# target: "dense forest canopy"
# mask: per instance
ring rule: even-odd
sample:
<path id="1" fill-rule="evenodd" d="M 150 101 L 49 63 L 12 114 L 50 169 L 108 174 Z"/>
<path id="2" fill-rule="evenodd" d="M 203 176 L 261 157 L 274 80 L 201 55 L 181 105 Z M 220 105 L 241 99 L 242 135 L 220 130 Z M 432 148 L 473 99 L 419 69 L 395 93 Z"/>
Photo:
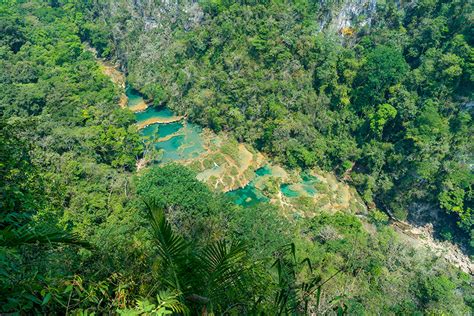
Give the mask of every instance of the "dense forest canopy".
<path id="1" fill-rule="evenodd" d="M 397 219 L 429 218 L 443 238 L 463 245 L 468 253 L 474 248 L 472 113 L 473 64 L 472 3 L 465 1 L 422 0 L 406 2 L 380 1 L 235 1 L 203 0 L 198 2 L 34 0 L 1 2 L 0 14 L 0 313 L 41 314 L 92 314 L 113 313 L 129 315 L 200 314 L 397 314 L 471 314 L 474 307 L 473 278 L 427 250 L 408 243 L 388 225 L 385 212 Z M 356 187 L 371 211 L 370 221 L 346 212 L 319 212 L 312 218 L 293 218 L 274 205 L 263 202 L 248 208 L 235 204 L 225 195 L 196 180 L 196 173 L 178 164 L 151 166 L 137 173 L 136 164 L 145 151 L 131 111 L 118 106 L 122 90 L 102 73 L 91 45 L 100 57 L 119 62 L 130 84 L 150 99 L 156 107 L 166 106 L 201 125 L 230 134 L 268 154 L 274 161 L 293 169 L 325 168 Z M 341 26 L 341 12 L 358 3 L 363 7 L 356 18 Z"/>
<path id="2" fill-rule="evenodd" d="M 434 214 L 439 207 L 447 214 L 446 221 L 457 224 L 467 235 L 472 234 L 472 125 L 472 75 L 472 4 L 467 1 L 412 1 L 401 6 L 389 1 L 378 5 L 369 25 L 343 29 L 340 34 L 321 31 L 319 22 L 324 6 L 337 11 L 339 4 L 316 4 L 310 1 L 298 1 L 294 4 L 275 1 L 257 1 L 244 5 L 222 1 L 203 1 L 202 6 L 204 16 L 199 23 L 193 22 L 197 13 L 178 12 L 174 17 L 175 27 L 146 29 L 142 21 L 121 11 L 115 15 L 105 15 L 121 5 L 110 3 L 101 10 L 91 6 L 105 25 L 114 26 L 111 36 L 116 40 L 111 46 L 127 66 L 130 81 L 158 103 L 187 114 L 191 119 L 215 130 L 231 131 L 240 140 L 250 142 L 287 166 L 304 168 L 318 166 L 349 177 L 369 205 L 373 204 L 400 219 L 405 219 L 417 204 L 429 204 Z"/>

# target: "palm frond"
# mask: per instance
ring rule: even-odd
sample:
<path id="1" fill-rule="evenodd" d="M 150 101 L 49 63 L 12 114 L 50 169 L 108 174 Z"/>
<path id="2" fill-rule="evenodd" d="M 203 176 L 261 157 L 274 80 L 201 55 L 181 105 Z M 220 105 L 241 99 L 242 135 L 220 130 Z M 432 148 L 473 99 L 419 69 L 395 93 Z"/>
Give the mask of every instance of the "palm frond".
<path id="1" fill-rule="evenodd" d="M 151 301 L 147 299 L 138 299 L 136 302 L 136 306 L 132 309 L 121 309 L 117 310 L 117 314 L 124 316 L 153 315 L 160 316 L 177 314 L 180 315 L 189 315 L 189 310 L 187 306 L 182 303 L 179 299 L 182 293 L 175 291 L 159 291 L 156 297 L 156 301 L 153 300 Z"/>
<path id="2" fill-rule="evenodd" d="M 0 230 L 0 246 L 9 247 L 15 247 L 27 244 L 48 244 L 57 243 L 78 245 L 89 248 L 90 244 L 82 240 L 75 234 L 53 229 L 46 229 L 35 230 L 26 226 L 17 227 L 10 225 Z"/>
<path id="3" fill-rule="evenodd" d="M 174 291 L 160 291 L 157 295 L 157 300 L 158 304 L 157 308 L 169 310 L 181 315 L 187 315 L 189 314 L 189 310 L 186 305 L 182 303 L 179 299 L 180 295 L 182 295 L 178 292 Z"/>
<path id="4" fill-rule="evenodd" d="M 229 245 L 224 241 L 219 241 L 207 247 L 203 251 L 198 257 L 200 265 L 200 273 L 202 273 L 205 279 L 206 285 L 206 295 L 210 296 L 211 298 L 222 294 L 227 289 L 240 286 L 242 281 L 241 276 L 245 268 L 244 262 L 246 255 L 245 247 L 240 243 L 232 243 Z"/>
<path id="5" fill-rule="evenodd" d="M 166 218 L 164 210 L 158 207 L 154 204 L 145 202 L 147 208 L 153 235 L 155 239 L 159 254 L 163 260 L 165 268 L 169 270 L 172 276 L 172 279 L 165 279 L 170 286 L 179 291 L 181 291 L 181 283 L 179 279 L 179 273 L 182 267 L 184 267 L 187 261 L 186 257 L 188 253 L 189 245 L 184 239 L 183 237 L 175 233 Z"/>
<path id="6" fill-rule="evenodd" d="M 148 208 L 150 221 L 155 239 L 156 239 L 159 252 L 167 264 L 171 264 L 176 263 L 185 256 L 188 245 L 182 236 L 175 233 L 167 220 L 163 209 L 157 207 L 152 204 L 147 204 Z"/>

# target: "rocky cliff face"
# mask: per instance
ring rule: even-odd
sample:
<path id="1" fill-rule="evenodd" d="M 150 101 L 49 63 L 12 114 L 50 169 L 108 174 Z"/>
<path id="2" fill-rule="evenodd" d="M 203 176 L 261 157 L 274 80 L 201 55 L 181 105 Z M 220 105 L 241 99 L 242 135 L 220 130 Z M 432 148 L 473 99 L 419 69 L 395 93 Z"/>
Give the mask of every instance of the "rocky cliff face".
<path id="1" fill-rule="evenodd" d="M 359 27 L 371 24 L 374 14 L 375 16 L 377 5 L 377 0 L 344 0 L 340 6 L 330 9 L 329 7 L 324 9 L 324 2 L 323 7 L 324 13 L 319 21 L 321 30 L 326 29 L 333 31 L 339 31 L 343 29 L 357 26 Z"/>
<path id="2" fill-rule="evenodd" d="M 182 51 L 181 43 L 171 39 L 175 30 L 188 31 L 204 22 L 206 18 L 205 14 L 197 0 L 96 0 L 95 7 L 100 19 L 104 20 L 110 28 L 115 46 L 115 56 L 121 66 L 121 70 L 128 74 L 128 80 L 137 88 L 142 89 L 149 83 L 157 80 L 162 74 L 157 61 L 162 61 L 167 59 L 172 46 L 178 47 L 174 50 Z M 318 20 L 319 31 L 340 34 L 341 36 L 352 35 L 362 27 L 371 25 L 375 20 L 377 12 L 377 0 L 322 0 L 318 12 L 314 18 Z"/>
<path id="3" fill-rule="evenodd" d="M 180 51 L 180 43 L 172 40 L 172 35 L 175 30 L 188 31 L 204 22 L 206 17 L 202 8 L 196 0 L 96 0 L 95 10 L 110 28 L 115 46 L 115 55 L 121 66 L 123 71 L 128 73 L 128 80 L 137 88 L 142 89 L 144 86 L 162 76 L 157 61 L 167 60 L 170 46 L 177 46 Z M 343 35 L 352 35 L 359 27 L 370 26 L 377 12 L 377 0 L 344 0 L 340 1 L 328 0 L 322 0 L 318 14 L 314 17 L 319 21 L 319 30 L 324 32 L 337 33 Z"/>
<path id="4" fill-rule="evenodd" d="M 149 31 L 158 28 L 167 28 L 177 23 L 182 22 L 185 29 L 190 28 L 200 21 L 204 15 L 197 2 L 193 0 L 188 1 L 166 0 L 157 1 L 151 0 L 130 0 L 121 2 L 112 13 L 118 9 L 120 10 L 124 9 L 130 12 L 132 18 L 140 21 L 143 26 L 143 31 Z M 113 7 L 118 3 L 115 1 L 109 1 L 110 5 Z"/>
<path id="5" fill-rule="evenodd" d="M 161 47 L 169 45 L 172 29 L 179 27 L 186 31 L 200 24 L 204 18 L 204 13 L 197 0 L 109 0 L 101 1 L 97 0 L 95 5 L 103 19 L 107 21 L 111 28 L 116 48 L 117 56 L 121 63 L 127 67 L 131 55 L 138 54 L 145 58 L 156 57 Z M 344 0 L 336 2 L 332 0 L 323 0 L 316 18 L 319 24 L 320 31 L 324 31 L 343 34 L 347 31 L 365 26 L 370 26 L 377 11 L 377 0 Z"/>
<path id="6" fill-rule="evenodd" d="M 196 0 L 181 1 L 175 0 L 109 0 L 105 1 L 101 1 L 96 5 L 100 7 L 103 14 L 108 14 L 108 18 L 127 18 L 131 20 L 136 20 L 142 24 L 148 31 L 158 27 L 166 27 L 170 24 L 163 24 L 166 22 L 173 24 L 184 18 L 190 25 L 202 18 L 202 13 Z"/>
<path id="7" fill-rule="evenodd" d="M 173 28 L 178 27 L 188 30 L 198 25 L 203 18 L 204 14 L 196 0 L 181 1 L 177 0 L 107 0 L 105 1 L 97 1 L 95 7 L 100 16 L 110 27 L 113 39 L 115 44 L 116 56 L 125 72 L 130 67 L 129 60 L 152 60 L 159 57 L 161 48 L 170 44 L 171 33 Z"/>
<path id="8" fill-rule="evenodd" d="M 183 22 L 183 28 L 189 29 L 201 21 L 203 17 L 203 13 L 199 5 L 197 0 L 180 1 L 174 0 L 163 0 L 159 1 L 149 0 L 131 0 L 113 1 L 111 0 L 102 4 L 102 5 L 109 8 L 108 12 L 113 16 L 122 16 L 124 12 L 128 12 L 131 18 L 140 20 L 145 31 L 151 30 L 157 28 L 167 28 L 170 24 L 163 23 L 165 22 L 173 24 L 179 21 Z M 339 30 L 344 27 L 361 26 L 370 25 L 377 8 L 377 0 L 343 0 L 336 4 L 329 0 L 323 0 L 321 4 L 321 14 L 319 19 L 320 29 L 329 29 Z"/>

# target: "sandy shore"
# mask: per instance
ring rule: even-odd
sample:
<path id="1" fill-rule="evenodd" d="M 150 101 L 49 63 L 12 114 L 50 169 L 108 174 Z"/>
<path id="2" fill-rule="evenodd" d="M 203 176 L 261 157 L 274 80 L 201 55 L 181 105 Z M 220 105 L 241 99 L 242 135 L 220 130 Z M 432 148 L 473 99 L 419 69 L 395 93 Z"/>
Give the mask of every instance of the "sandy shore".
<path id="1" fill-rule="evenodd" d="M 130 106 L 128 107 L 131 111 L 136 112 L 140 112 L 144 111 L 148 108 L 148 104 L 144 101 L 141 102 L 133 106 Z"/>
<path id="2" fill-rule="evenodd" d="M 185 117 L 181 116 L 177 116 L 173 117 L 166 118 L 154 117 L 143 121 L 137 124 L 138 129 L 142 129 L 150 125 L 155 124 L 166 124 L 180 121 Z"/>

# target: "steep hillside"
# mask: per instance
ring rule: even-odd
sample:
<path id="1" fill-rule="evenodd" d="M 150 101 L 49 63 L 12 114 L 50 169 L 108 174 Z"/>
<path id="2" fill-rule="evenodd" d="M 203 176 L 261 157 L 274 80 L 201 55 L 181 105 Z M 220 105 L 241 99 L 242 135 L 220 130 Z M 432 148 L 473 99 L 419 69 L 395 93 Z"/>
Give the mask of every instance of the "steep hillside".
<path id="1" fill-rule="evenodd" d="M 0 314 L 31 315 L 470 315 L 473 311 L 472 263 L 451 244 L 451 240 L 468 245 L 472 221 L 472 31 L 472 5 L 464 1 L 428 0 L 405 2 L 351 0 L 337 1 L 202 0 L 198 1 L 110 0 L 1 1 L 0 5 Z M 425 226 L 416 228 L 394 218 L 405 218 Z M 432 239 L 432 227 L 445 241 L 444 245 Z"/>
<path id="2" fill-rule="evenodd" d="M 335 3 L 300 1 L 290 5 L 271 1 L 253 2 L 243 5 L 222 1 L 186 2 L 182 4 L 121 1 L 89 6 L 88 11 L 98 23 L 109 29 L 110 48 L 128 72 L 129 82 L 153 100 L 155 105 L 166 105 L 197 123 L 217 131 L 231 131 L 237 139 L 248 142 L 271 156 L 276 161 L 292 168 L 317 166 L 343 177 L 354 185 L 371 208 L 379 208 L 398 219 L 414 219 L 410 211 L 420 203 L 444 210 L 444 216 L 432 219 L 437 235 L 456 240 L 469 248 L 472 230 L 472 110 L 464 106 L 472 96 L 472 36 L 470 29 L 472 3 L 441 1 L 406 2 L 344 1 Z"/>

